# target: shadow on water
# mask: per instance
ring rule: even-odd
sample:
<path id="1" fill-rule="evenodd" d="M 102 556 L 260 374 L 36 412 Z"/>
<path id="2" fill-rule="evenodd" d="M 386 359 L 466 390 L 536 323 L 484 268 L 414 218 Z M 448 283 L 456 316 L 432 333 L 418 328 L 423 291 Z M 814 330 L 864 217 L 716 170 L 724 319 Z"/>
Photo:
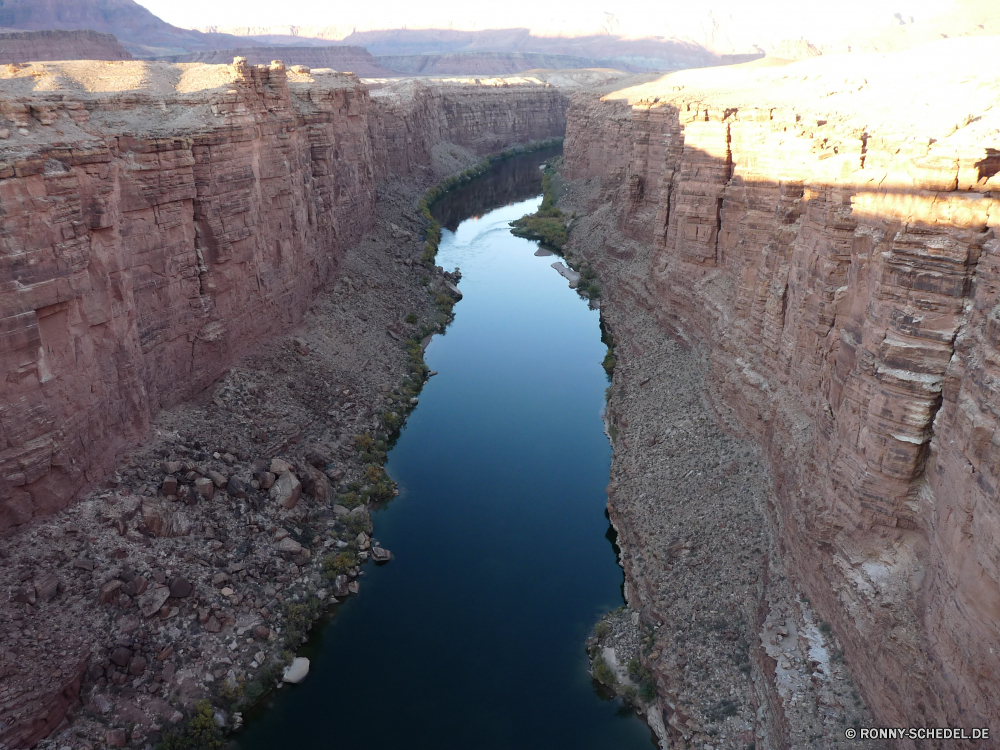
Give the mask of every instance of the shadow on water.
<path id="1" fill-rule="evenodd" d="M 279 691 L 236 739 L 239 750 L 303 749 L 365 746 L 422 750 L 647 750 L 654 745 L 647 724 L 591 679 L 584 643 L 601 613 L 621 606 L 623 577 L 605 507 L 611 452 L 601 418 L 606 384 L 599 317 L 550 266 L 552 258 L 534 256 L 537 243 L 510 235 L 508 222 L 538 208 L 542 162 L 556 151 L 517 156 L 442 200 L 434 211 L 445 226 L 437 263 L 462 268 L 462 294 L 447 336 L 436 336 L 426 350 L 426 363 L 440 374 L 430 380 L 389 454 L 386 470 L 399 485 L 400 497 L 373 511 L 375 538 L 395 556 L 387 566 L 364 568 L 359 595 L 341 603 L 300 652 L 312 660 L 310 675 L 301 685 Z"/>
<path id="2" fill-rule="evenodd" d="M 541 192 L 542 171 L 540 167 L 547 159 L 562 154 L 562 146 L 556 146 L 506 160 L 493 166 L 487 174 L 446 195 L 432 207 L 433 216 L 448 230 L 454 232 L 460 223 L 468 218 L 480 216 L 489 211 L 534 197 Z"/>

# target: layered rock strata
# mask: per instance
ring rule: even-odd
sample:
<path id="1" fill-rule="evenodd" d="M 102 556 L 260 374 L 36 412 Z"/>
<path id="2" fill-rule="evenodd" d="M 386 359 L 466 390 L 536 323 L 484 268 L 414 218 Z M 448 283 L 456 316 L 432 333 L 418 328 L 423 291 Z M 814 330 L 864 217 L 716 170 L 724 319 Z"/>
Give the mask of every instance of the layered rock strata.
<path id="1" fill-rule="evenodd" d="M 11 64 L 33 61 L 56 60 L 129 60 L 133 57 L 118 41 L 113 35 L 100 33 L 90 30 L 68 31 L 47 31 L 0 32 L 0 64 Z"/>
<path id="2" fill-rule="evenodd" d="M 245 57 L 250 64 L 267 64 L 278 58 L 288 65 L 302 65 L 312 68 L 328 68 L 340 71 L 350 71 L 362 77 L 381 76 L 390 76 L 395 73 L 383 65 L 363 47 L 351 46 L 331 46 L 265 46 L 210 50 L 169 58 L 173 62 L 197 62 L 209 64 L 226 64 L 237 56 Z"/>
<path id="3" fill-rule="evenodd" d="M 0 608 L 0 747 L 30 747 L 60 727 L 54 748 L 79 741 L 117 746 L 178 727 L 183 708 L 208 695 L 262 681 L 288 635 L 305 626 L 293 602 L 329 603 L 358 591 L 357 566 L 330 582 L 320 574 L 323 556 L 355 544 L 358 562 L 391 555 L 356 530 L 372 531 L 366 508 L 332 507 L 334 494 L 365 475 L 352 437 L 383 429 L 378 417 L 387 402 L 406 403 L 415 381 L 404 337 L 441 321 L 434 297 L 448 292 L 441 273 L 423 267 L 417 199 L 442 170 L 471 167 L 488 150 L 563 132 L 566 100 L 555 88 L 533 86 L 538 95 L 520 99 L 521 89 L 454 85 L 404 98 L 383 90 L 377 107 L 357 77 L 237 63 L 231 66 L 90 63 L 27 66 L 0 76 L 0 112 L 6 132 L 0 181 L 0 329 L 2 474 L 0 568 L 9 584 Z M 426 127 L 462 138 L 462 145 L 390 137 L 379 115 L 388 109 L 404 134 Z M 299 333 L 292 341 L 274 335 L 294 325 Z M 122 464 L 125 450 L 147 441 Z M 103 489 L 84 495 L 100 479 Z"/>
<path id="4" fill-rule="evenodd" d="M 474 86 L 416 90 L 405 98 L 383 93 L 378 107 L 356 77 L 287 73 L 283 66 L 213 66 L 128 63 L 109 67 L 126 93 L 104 94 L 107 75 L 94 82 L 86 66 L 26 67 L 5 82 L 0 112 L 7 133 L 0 176 L 2 255 L 0 259 L 0 347 L 5 397 L 0 410 L 0 530 L 63 507 L 75 493 L 108 473 L 120 451 L 146 435 L 153 414 L 202 390 L 259 341 L 300 320 L 316 291 L 329 281 L 345 251 L 373 227 L 377 179 L 431 167 L 435 145 L 450 138 L 473 154 L 562 132 L 565 100 L 555 88 L 489 89 Z M 37 79 L 47 77 L 55 88 L 65 79 L 93 87 L 88 95 L 28 94 Z"/>
<path id="5" fill-rule="evenodd" d="M 666 331 L 697 347 L 707 358 L 707 392 L 727 424 L 761 444 L 775 481 L 770 518 L 785 568 L 840 638 L 862 694 L 881 725 L 997 726 L 1000 700 L 997 612 L 1000 603 L 997 485 L 997 281 L 1000 151 L 1000 117 L 993 105 L 1000 82 L 970 68 L 970 49 L 944 43 L 892 57 L 829 58 L 776 67 L 687 72 L 601 98 L 576 94 L 568 116 L 565 176 L 604 186 L 588 207 L 607 206 L 616 231 L 596 244 L 581 236 L 579 250 L 610 263 L 634 242 L 651 251 L 644 273 L 608 289 L 612 307 L 618 293 L 653 311 Z M 671 623 L 669 605 L 653 593 L 632 602 L 655 621 Z M 643 522 L 635 496 L 612 499 L 625 530 Z M 660 574 L 632 566 L 633 592 Z M 974 49 L 978 61 L 997 57 L 990 44 Z M 667 725 L 676 707 L 660 700 Z M 775 681 L 774 665 L 758 664 Z"/>

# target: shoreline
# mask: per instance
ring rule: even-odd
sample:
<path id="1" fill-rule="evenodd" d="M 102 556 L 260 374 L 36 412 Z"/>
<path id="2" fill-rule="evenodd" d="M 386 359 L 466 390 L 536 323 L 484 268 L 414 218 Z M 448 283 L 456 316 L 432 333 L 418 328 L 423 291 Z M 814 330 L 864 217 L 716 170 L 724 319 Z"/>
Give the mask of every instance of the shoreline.
<path id="1" fill-rule="evenodd" d="M 614 690 L 628 700 L 626 661 L 634 640 L 642 639 L 637 668 L 653 677 L 657 699 L 645 705 L 645 717 L 664 749 L 676 742 L 710 743 L 714 748 L 781 747 L 781 736 L 791 736 L 794 743 L 821 736 L 825 747 L 847 746 L 841 725 L 870 724 L 872 717 L 860 701 L 838 643 L 812 609 L 785 567 L 766 513 L 774 485 L 756 446 L 734 432 L 705 390 L 703 355 L 677 338 L 642 302 L 650 249 L 618 232 L 612 207 L 602 203 L 597 181 L 567 183 L 559 206 L 575 214 L 566 248 L 574 263 L 594 269 L 600 288 L 602 319 L 613 337 L 613 374 L 605 420 L 613 448 L 608 510 L 618 537 L 628 605 L 623 617 L 628 626 L 587 641 L 592 659 L 615 649 Z"/>
<path id="2" fill-rule="evenodd" d="M 23 581 L 0 608 L 13 627 L 3 651 L 22 660 L 22 669 L 4 667 L 0 704 L 10 683 L 29 679 L 32 669 L 58 669 L 67 679 L 50 707 L 62 726 L 51 726 L 36 747 L 118 747 L 145 740 L 162 747 L 195 735 L 211 746 L 242 726 L 242 711 L 258 705 L 281 684 L 281 674 L 315 623 L 331 608 L 358 591 L 365 564 L 379 548 L 368 509 L 397 493 L 380 466 L 428 374 L 418 341 L 450 323 L 457 277 L 423 261 L 425 223 L 416 205 L 429 189 L 412 180 L 381 187 L 376 229 L 347 253 L 335 280 L 314 299 L 304 321 L 233 365 L 205 393 L 158 416 L 146 441 L 124 457 L 106 483 L 67 508 L 5 534 L 0 569 L 11 581 Z M 29 650 L 43 628 L 61 633 L 66 651 Z M 30 553 L 41 539 L 51 547 L 44 562 Z M 68 669 L 63 656 L 72 649 L 84 655 Z M 48 577 L 56 579 L 51 592 L 37 585 Z"/>

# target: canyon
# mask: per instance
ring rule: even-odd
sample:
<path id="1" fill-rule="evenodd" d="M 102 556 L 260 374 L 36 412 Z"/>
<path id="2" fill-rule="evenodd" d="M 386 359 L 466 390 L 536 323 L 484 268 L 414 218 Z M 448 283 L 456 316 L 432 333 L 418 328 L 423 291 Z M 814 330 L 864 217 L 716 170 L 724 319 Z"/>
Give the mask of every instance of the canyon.
<path id="1" fill-rule="evenodd" d="M 234 686 L 258 670 L 255 651 L 276 657 L 284 643 L 282 606 L 322 587 L 322 549 L 304 530 L 322 512 L 330 534 L 348 519 L 330 514 L 329 498 L 363 473 L 351 438 L 377 428 L 383 395 L 414 374 L 402 340 L 412 332 L 406 307 L 422 325 L 438 326 L 434 296 L 450 293 L 442 273 L 422 266 L 416 198 L 432 183 L 510 145 L 549 138 L 564 131 L 566 98 L 557 88 L 543 85 L 388 85 L 370 93 L 356 76 L 277 64 L 254 66 L 238 58 L 229 66 L 131 62 L 31 63 L 2 72 L 0 114 L 3 119 L 2 260 L 3 477 L 1 570 L 15 585 L 0 607 L 0 747 L 32 747 L 70 717 L 91 742 L 119 741 L 120 728 L 104 731 L 102 715 L 133 724 L 140 737 L 183 718 L 175 709 L 206 695 L 205 669 L 235 656 L 227 644 L 236 631 L 260 633 L 231 678 Z M 348 526 L 372 530 L 363 504 Z M 357 590 L 346 575 L 333 593 L 343 598 Z M 293 343 L 280 334 L 306 326 Z M 208 578 L 197 560 L 212 561 Z"/>
<path id="2" fill-rule="evenodd" d="M 651 347 L 622 310 L 654 317 L 659 327 L 702 355 L 706 395 L 725 428 L 760 445 L 774 485 L 766 510 L 792 603 L 801 596 L 839 638 L 847 661 L 878 726 L 995 726 L 1000 720 L 996 652 L 1000 578 L 997 550 L 996 275 L 1000 134 L 996 76 L 982 74 L 997 57 L 990 40 L 949 40 L 895 55 L 821 58 L 783 66 L 766 60 L 729 70 L 686 71 L 602 97 L 576 93 L 569 110 L 563 174 L 577 218 L 569 249 L 589 260 L 606 279 L 604 303 L 625 369 L 611 404 L 611 424 L 637 441 L 633 401 L 658 407 L 624 372 Z M 630 583 L 630 604 L 670 630 L 684 619 L 681 595 L 713 597 L 710 581 L 681 592 L 669 580 L 692 544 L 708 545 L 719 517 L 699 521 L 696 538 L 669 517 L 658 535 L 647 527 L 657 504 L 683 508 L 668 483 L 638 482 L 622 469 L 654 450 L 685 422 L 657 422 L 647 411 L 641 445 L 617 444 L 609 498 Z M 796 746 L 808 736 L 791 718 L 802 692 L 770 694 L 753 681 L 768 747 Z M 663 695 L 682 695 L 695 680 L 681 642 L 664 633 L 652 664 Z M 711 728 L 706 705 L 661 698 L 667 734 L 690 739 Z M 741 608 L 763 639 L 773 632 L 768 606 Z M 774 562 L 744 563 L 753 580 L 766 580 Z M 720 519 L 739 527 L 747 503 Z M 717 466 L 710 487 L 724 486 Z M 733 560 L 716 550 L 715 566 Z M 816 666 L 814 684 L 827 679 Z"/>
<path id="3" fill-rule="evenodd" d="M 609 496 L 633 624 L 653 645 L 641 655 L 658 688 L 647 717 L 665 747 L 836 747 L 847 719 L 889 726 L 1000 726 L 996 621 L 1000 602 L 997 493 L 998 241 L 1000 162 L 998 53 L 984 40 L 947 40 L 909 52 L 752 63 L 586 86 L 576 92 L 523 79 L 383 82 L 301 65 L 104 62 L 34 63 L 0 70 L 0 353 L 5 396 L 0 404 L 0 565 L 11 582 L 0 667 L 0 745 L 28 748 L 65 725 L 103 733 L 103 700 L 147 737 L 207 690 L 194 676 L 210 669 L 233 684 L 248 675 L 258 626 L 272 634 L 276 574 L 291 601 L 320 580 L 310 549 L 321 552 L 334 488 L 362 472 L 350 438 L 378 424 L 378 407 L 407 368 L 405 306 L 432 322 L 433 299 L 451 294 L 453 278 L 420 264 L 426 225 L 414 207 L 425 188 L 507 147 L 566 133 L 560 204 L 572 218 L 567 252 L 595 269 L 618 360 L 606 418 L 614 449 Z M 248 485 L 285 476 L 287 507 Z M 206 493 L 198 503 L 160 505 L 163 497 L 190 486 Z"/>

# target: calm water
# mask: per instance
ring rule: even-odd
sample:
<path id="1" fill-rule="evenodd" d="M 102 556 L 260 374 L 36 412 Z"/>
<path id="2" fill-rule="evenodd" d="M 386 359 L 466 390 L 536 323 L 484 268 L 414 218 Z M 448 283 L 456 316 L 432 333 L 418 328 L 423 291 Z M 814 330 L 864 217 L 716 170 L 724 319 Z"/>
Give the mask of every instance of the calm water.
<path id="1" fill-rule="evenodd" d="M 463 297 L 446 335 L 435 337 L 426 352 L 427 365 L 441 374 L 430 379 L 389 458 L 386 469 L 399 485 L 401 495 L 374 515 L 375 537 L 396 556 L 386 567 L 365 566 L 360 595 L 347 601 L 303 653 L 313 659 L 311 674 L 303 684 L 279 692 L 270 708 L 239 737 L 241 749 L 368 747 L 416 750 L 648 749 L 653 745 L 645 722 L 598 695 L 589 676 L 584 641 L 600 613 L 621 605 L 622 573 L 616 562 L 604 513 L 610 454 L 600 418 L 606 384 L 598 317 L 550 266 L 553 257 L 535 257 L 536 243 L 511 236 L 507 222 L 537 208 L 541 162 L 548 154 L 534 154 L 506 163 L 437 206 L 445 230 L 437 262 L 446 268 L 461 267 Z"/>

